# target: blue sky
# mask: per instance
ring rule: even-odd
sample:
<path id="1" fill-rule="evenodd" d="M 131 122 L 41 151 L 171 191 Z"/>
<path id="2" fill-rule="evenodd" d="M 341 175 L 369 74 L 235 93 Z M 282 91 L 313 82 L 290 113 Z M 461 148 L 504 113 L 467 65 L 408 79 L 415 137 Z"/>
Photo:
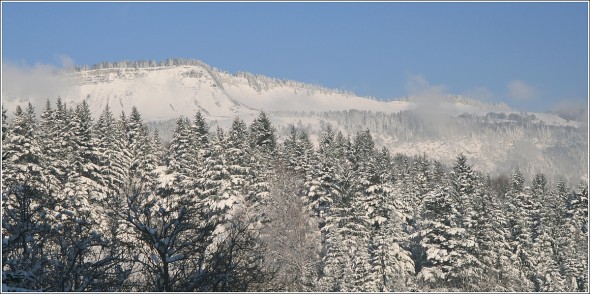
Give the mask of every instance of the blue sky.
<path id="1" fill-rule="evenodd" d="M 423 91 L 468 95 L 486 101 L 503 101 L 519 110 L 545 111 L 560 103 L 588 105 L 588 4 L 580 2 L 571 3 L 269 3 L 10 3 L 2 2 L 2 62 L 27 67 L 50 64 L 60 67 L 63 63 L 92 64 L 104 61 L 147 59 L 161 60 L 170 57 L 194 58 L 228 72 L 244 71 L 275 77 L 315 83 L 329 87 L 350 90 L 359 95 L 385 99 L 396 98 Z"/>

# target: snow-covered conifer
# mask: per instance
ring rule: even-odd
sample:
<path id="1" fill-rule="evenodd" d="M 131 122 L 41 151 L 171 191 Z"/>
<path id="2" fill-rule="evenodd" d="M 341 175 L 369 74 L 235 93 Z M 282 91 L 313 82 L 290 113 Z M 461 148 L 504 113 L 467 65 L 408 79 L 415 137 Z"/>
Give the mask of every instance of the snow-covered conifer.
<path id="1" fill-rule="evenodd" d="M 525 179 L 519 169 L 516 169 L 513 174 L 508 192 L 506 196 L 508 203 L 509 216 L 507 224 L 510 232 L 508 238 L 514 253 L 517 258 L 519 268 L 526 277 L 531 281 L 529 290 L 533 290 L 532 279 L 533 275 L 532 240 L 532 236 L 531 232 L 533 216 L 533 203 L 531 197 L 530 189 L 525 186 Z"/>
<path id="2" fill-rule="evenodd" d="M 150 135 L 148 127 L 141 117 L 141 115 L 135 106 L 133 108 L 127 124 L 129 147 L 132 161 L 131 163 L 130 174 L 132 185 L 144 191 L 154 190 L 156 188 L 159 175 L 157 168 L 161 163 L 161 159 L 158 155 L 156 143 Z"/>
<path id="3" fill-rule="evenodd" d="M 276 133 L 275 129 L 270 120 L 267 116 L 265 112 L 261 111 L 258 117 L 251 123 L 250 128 L 250 143 L 252 147 L 260 150 L 266 154 L 273 154 L 276 150 Z"/>
<path id="4" fill-rule="evenodd" d="M 43 287 L 44 269 L 49 261 L 44 251 L 48 234 L 51 229 L 51 212 L 50 208 L 56 201 L 52 196 L 55 192 L 56 186 L 52 185 L 51 174 L 45 168 L 47 162 L 42 152 L 36 131 L 36 123 L 32 106 L 29 104 L 26 113 L 18 105 L 13 118 L 7 127 L 3 144 L 2 177 L 2 243 L 3 283 L 11 286 L 38 289 Z"/>
<path id="5" fill-rule="evenodd" d="M 96 124 L 95 129 L 97 140 L 97 150 L 99 154 L 99 159 L 101 172 L 108 190 L 107 194 L 114 195 L 119 195 L 127 185 L 129 178 L 129 171 L 131 159 L 127 145 L 127 138 L 121 125 L 114 117 L 108 104 L 101 114 Z"/>

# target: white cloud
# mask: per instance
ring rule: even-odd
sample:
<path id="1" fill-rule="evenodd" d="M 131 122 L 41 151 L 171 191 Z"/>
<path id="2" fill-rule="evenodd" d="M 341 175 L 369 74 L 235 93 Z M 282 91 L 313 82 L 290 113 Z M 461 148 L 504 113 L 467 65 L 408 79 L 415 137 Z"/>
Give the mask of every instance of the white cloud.
<path id="1" fill-rule="evenodd" d="M 588 118 L 588 103 L 579 102 L 584 100 L 582 99 L 561 99 L 554 104 L 551 108 L 550 112 L 558 115 L 563 118 L 567 120 L 572 120 L 580 122 L 586 122 Z"/>
<path id="2" fill-rule="evenodd" d="M 447 89 L 446 85 L 432 85 L 428 82 L 424 76 L 419 74 L 417 75 L 410 75 L 406 83 L 406 87 L 410 95 L 418 102 L 433 103 L 439 102 L 448 96 Z"/>
<path id="3" fill-rule="evenodd" d="M 59 75 L 60 68 L 50 64 L 36 64 L 33 66 L 19 64 L 7 61 L 2 61 L 2 102 L 8 110 L 13 109 L 18 104 L 22 105 L 27 102 L 31 102 L 36 108 L 42 107 L 47 99 L 54 100 L 60 95 L 64 95 L 70 87 L 68 81 Z M 70 66 L 73 64 L 71 58 L 62 55 L 59 59 L 63 66 Z"/>
<path id="4" fill-rule="evenodd" d="M 424 76 L 419 74 L 417 75 L 410 75 L 406 83 L 406 87 L 410 96 L 417 103 L 413 113 L 435 128 L 442 127 L 451 119 L 445 111 L 441 111 L 443 107 L 448 107 L 451 105 L 443 105 L 449 96 L 446 85 L 431 85 Z"/>
<path id="5" fill-rule="evenodd" d="M 71 68 L 75 66 L 75 62 L 71 57 L 64 54 L 61 54 L 56 56 L 62 68 Z"/>
<path id="6" fill-rule="evenodd" d="M 428 82 L 423 75 L 417 74 L 413 74 L 408 77 L 408 78 L 406 82 L 406 86 L 407 90 L 411 93 L 414 93 L 423 89 L 429 86 Z"/>
<path id="7" fill-rule="evenodd" d="M 525 101 L 533 99 L 536 97 L 536 90 L 531 86 L 520 80 L 513 80 L 507 85 L 508 91 L 508 96 L 513 99 L 517 101 Z"/>

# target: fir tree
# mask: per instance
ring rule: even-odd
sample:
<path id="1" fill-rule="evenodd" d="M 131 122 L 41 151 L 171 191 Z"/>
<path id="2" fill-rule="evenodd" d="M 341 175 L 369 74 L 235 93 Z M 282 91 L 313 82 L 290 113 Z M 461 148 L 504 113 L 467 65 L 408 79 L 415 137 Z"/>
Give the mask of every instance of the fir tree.
<path id="1" fill-rule="evenodd" d="M 397 197 L 391 184 L 386 166 L 389 158 L 387 148 L 376 154 L 374 166 L 376 166 L 375 172 L 378 176 L 375 182 L 365 190 L 366 199 L 365 208 L 368 213 L 371 230 L 369 246 L 371 257 L 371 272 L 369 277 L 374 291 L 406 291 L 413 286 L 414 263 L 411 257 L 411 253 L 404 248 L 408 241 L 408 234 L 402 230 L 407 218 L 405 211 L 407 210 L 402 200 Z"/>
<path id="2" fill-rule="evenodd" d="M 588 186 L 586 182 L 581 182 L 577 188 L 567 199 L 565 219 L 562 226 L 561 234 L 558 239 L 559 249 L 559 257 L 565 278 L 565 290 L 584 292 L 588 290 L 588 262 L 587 264 L 588 252 Z M 560 181 L 557 188 L 559 194 L 563 194 L 566 190 L 564 182 Z"/>
<path id="3" fill-rule="evenodd" d="M 181 183 L 186 182 L 188 177 L 192 177 L 192 169 L 196 168 L 197 161 L 196 154 L 190 131 L 190 123 L 188 119 L 184 118 L 179 118 L 177 121 L 172 140 L 168 148 L 166 156 L 167 169 L 165 178 L 170 178 L 170 181 L 166 180 L 161 181 L 164 188 L 172 191 L 167 193 L 186 193 L 185 188 Z"/>
<path id="4" fill-rule="evenodd" d="M 405 181 L 398 181 L 402 186 L 402 192 L 405 197 L 404 202 L 408 204 L 408 213 L 411 214 L 411 221 L 414 227 L 417 224 L 416 221 L 422 214 L 423 202 L 426 195 L 433 189 L 434 181 L 433 171 L 431 169 L 431 165 L 425 155 L 414 157 L 410 172 L 411 177 L 407 177 Z M 413 231 L 417 228 L 410 228 Z"/>
<path id="5" fill-rule="evenodd" d="M 205 120 L 200 111 L 197 111 L 196 115 L 195 113 L 194 123 L 191 127 L 192 135 L 194 136 L 193 140 L 195 148 L 202 149 L 206 149 L 209 143 L 209 127 Z"/>
<path id="6" fill-rule="evenodd" d="M 67 180 L 65 184 L 64 191 L 67 200 L 65 209 L 75 208 L 76 213 L 84 214 L 88 213 L 87 217 L 91 217 L 90 212 L 94 222 L 101 223 L 104 214 L 96 209 L 92 209 L 93 204 L 104 204 L 106 192 L 105 184 L 102 176 L 100 172 L 100 161 L 98 152 L 96 146 L 96 141 L 93 135 L 93 126 L 89 108 L 85 101 L 76 107 L 74 115 L 70 124 L 71 130 L 69 141 L 70 152 L 69 154 Z"/>
<path id="7" fill-rule="evenodd" d="M 479 262 L 472 249 L 478 245 L 469 235 L 466 229 L 460 226 L 459 209 L 458 204 L 453 196 L 452 185 L 442 188 L 437 188 L 426 197 L 424 204 L 425 217 L 420 225 L 421 230 L 412 236 L 418 239 L 423 249 L 424 258 L 419 265 L 418 280 L 431 289 L 443 289 L 447 291 L 454 289 L 470 289 L 473 285 L 469 278 L 478 276 L 477 269 Z"/>
<path id="8" fill-rule="evenodd" d="M 327 212 L 333 204 L 333 199 L 341 196 L 341 190 L 337 183 L 336 166 L 332 153 L 325 153 L 319 155 L 319 160 L 316 166 L 312 171 L 305 184 L 307 189 L 306 198 L 306 202 L 310 211 L 320 219 L 320 226 L 323 226 L 325 216 Z"/>
<path id="9" fill-rule="evenodd" d="M 160 158 L 157 151 L 159 147 L 155 145 L 156 143 L 150 135 L 149 130 L 136 107 L 133 107 L 127 126 L 128 131 L 127 136 L 129 143 L 129 148 L 132 160 L 130 172 L 131 181 L 132 185 L 144 191 L 148 191 L 156 189 L 158 182 L 159 173 L 157 169 L 161 162 Z"/>
<path id="10" fill-rule="evenodd" d="M 232 188 L 231 178 L 227 168 L 224 151 L 225 135 L 221 128 L 217 128 L 216 132 L 211 143 L 211 155 L 205 160 L 203 168 L 203 177 L 199 183 L 202 190 L 201 195 L 204 207 L 209 212 L 209 217 L 217 223 L 222 224 L 226 222 L 226 212 L 238 201 L 236 193 Z"/>
<path id="11" fill-rule="evenodd" d="M 49 261 L 44 253 L 48 234 L 53 223 L 51 219 L 52 213 L 50 209 L 56 199 L 52 197 L 53 187 L 50 172 L 45 169 L 46 161 L 37 138 L 33 107 L 29 104 L 27 111 L 23 112 L 21 107 L 17 106 L 13 119 L 7 127 L 3 144 L 2 179 L 2 226 L 3 244 L 2 248 L 3 282 L 11 286 L 33 289 L 39 289 L 43 287 L 44 271 Z"/>
<path id="12" fill-rule="evenodd" d="M 68 157 L 64 148 L 67 144 L 64 138 L 64 134 L 67 128 L 66 119 L 63 115 L 64 110 L 60 108 L 54 110 L 51 108 L 51 104 L 49 100 L 47 100 L 45 108 L 41 114 L 39 125 L 39 139 L 43 153 L 47 159 L 47 165 L 46 167 L 57 182 L 54 184 L 63 189 L 67 173 L 66 160 Z M 58 105 L 61 105 L 61 101 L 58 97 Z"/>
<path id="13" fill-rule="evenodd" d="M 97 139 L 97 143 L 96 147 L 99 154 L 99 164 L 101 172 L 107 186 L 108 194 L 117 195 L 122 192 L 128 183 L 129 177 L 129 171 L 131 159 L 129 151 L 127 147 L 127 139 L 120 122 L 115 119 L 108 105 L 107 105 L 100 116 L 96 124 L 95 131 Z"/>
<path id="14" fill-rule="evenodd" d="M 231 189 L 235 194 L 234 202 L 242 206 L 255 204 L 245 200 L 254 200 L 249 198 L 250 192 L 255 190 L 254 185 L 259 181 L 256 169 L 256 160 L 248 146 L 247 135 L 248 137 L 246 124 L 240 119 L 236 117 L 233 122 L 226 139 L 224 143 L 224 156 L 227 168 Z"/>
<path id="15" fill-rule="evenodd" d="M 531 198 L 529 189 L 525 189 L 525 180 L 520 171 L 516 169 L 513 174 L 509 190 L 506 196 L 508 200 L 508 207 L 509 211 L 508 226 L 510 233 L 508 237 L 514 254 L 518 259 L 518 268 L 531 282 L 529 288 L 531 290 L 536 286 L 532 283 L 537 283 L 534 278 L 532 259 L 532 236 L 531 232 L 533 215 L 533 204 Z"/>
<path id="16" fill-rule="evenodd" d="M 288 168 L 293 170 L 297 170 L 297 142 L 298 134 L 295 127 L 292 123 L 289 127 L 289 135 L 285 139 L 283 143 L 283 147 L 281 150 L 281 155 L 286 163 Z"/>
<path id="17" fill-rule="evenodd" d="M 260 150 L 264 154 L 273 154 L 276 150 L 276 132 L 265 112 L 262 111 L 256 119 L 254 120 L 250 126 L 250 143 L 252 148 L 256 148 Z"/>

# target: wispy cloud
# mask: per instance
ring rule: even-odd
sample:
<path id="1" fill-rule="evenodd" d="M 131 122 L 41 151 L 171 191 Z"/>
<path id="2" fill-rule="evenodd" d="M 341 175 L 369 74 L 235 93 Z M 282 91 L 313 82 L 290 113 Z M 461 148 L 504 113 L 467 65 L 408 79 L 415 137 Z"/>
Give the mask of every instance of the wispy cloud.
<path id="1" fill-rule="evenodd" d="M 64 54 L 60 54 L 56 56 L 56 57 L 60 64 L 62 68 L 71 68 L 75 66 L 75 61 L 69 56 Z"/>
<path id="2" fill-rule="evenodd" d="M 18 104 L 23 104 L 30 101 L 36 108 L 40 108 L 47 99 L 54 100 L 57 96 L 64 95 L 70 87 L 68 82 L 59 74 L 59 70 L 63 68 L 71 67 L 75 64 L 72 58 L 65 55 L 57 55 L 56 60 L 60 62 L 60 66 L 39 63 L 32 66 L 3 60 L 2 65 L 2 101 L 6 108 L 10 110 Z"/>
<path id="3" fill-rule="evenodd" d="M 534 99 L 537 95 L 537 91 L 531 86 L 520 80 L 514 80 L 509 82 L 507 86 L 508 94 L 509 97 L 517 101 L 526 101 Z"/>
<path id="4" fill-rule="evenodd" d="M 423 75 L 418 74 L 410 75 L 406 82 L 406 87 L 408 92 L 415 100 L 419 102 L 436 103 L 440 101 L 448 96 L 447 86 L 441 84 L 439 85 L 431 85 L 426 79 Z"/>
<path id="5" fill-rule="evenodd" d="M 588 118 L 588 104 L 580 102 L 582 99 L 577 100 L 571 99 L 561 99 L 556 103 L 552 106 L 550 112 L 558 115 L 563 118 L 567 120 L 572 120 L 580 122 L 586 122 Z"/>
<path id="6" fill-rule="evenodd" d="M 424 76 L 419 74 L 415 74 L 409 76 L 406 82 L 406 88 L 408 93 L 417 104 L 414 110 L 414 114 L 426 122 L 434 129 L 444 126 L 448 122 L 451 120 L 448 114 L 440 110 L 445 107 L 449 107 L 449 105 L 443 105 L 449 95 L 447 86 L 442 84 L 436 85 L 430 84 Z"/>

